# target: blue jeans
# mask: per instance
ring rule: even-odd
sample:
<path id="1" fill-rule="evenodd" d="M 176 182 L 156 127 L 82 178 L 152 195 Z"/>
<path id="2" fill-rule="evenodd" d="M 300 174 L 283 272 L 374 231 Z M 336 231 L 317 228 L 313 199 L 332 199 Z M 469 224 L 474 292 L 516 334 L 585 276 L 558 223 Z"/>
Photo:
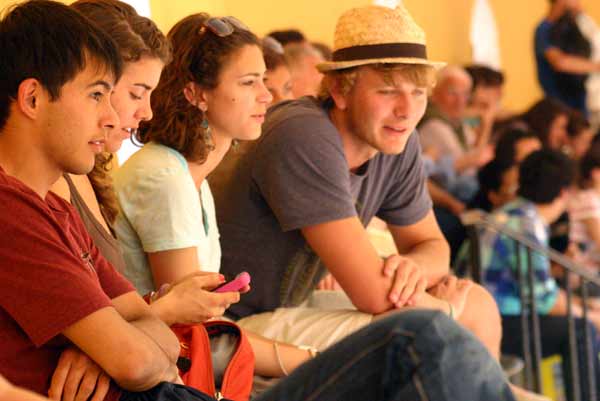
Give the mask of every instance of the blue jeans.
<path id="1" fill-rule="evenodd" d="M 477 401 L 514 400 L 501 368 L 476 338 L 440 312 L 425 310 L 414 310 L 396 314 L 371 324 L 333 346 L 314 359 L 296 369 L 291 375 L 257 397 L 254 401 L 378 401 Z"/>

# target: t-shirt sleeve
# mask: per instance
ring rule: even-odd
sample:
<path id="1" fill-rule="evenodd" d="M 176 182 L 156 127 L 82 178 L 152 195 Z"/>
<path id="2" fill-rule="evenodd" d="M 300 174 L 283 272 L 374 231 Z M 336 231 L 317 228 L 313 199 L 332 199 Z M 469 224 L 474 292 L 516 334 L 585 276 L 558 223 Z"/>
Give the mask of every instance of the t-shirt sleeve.
<path id="1" fill-rule="evenodd" d="M 546 51 L 552 48 L 556 47 L 551 41 L 551 34 L 550 36 L 551 28 L 551 24 L 543 24 L 536 30 L 535 37 L 535 51 L 538 56 L 544 56 Z"/>
<path id="2" fill-rule="evenodd" d="M 105 294 L 98 282 L 98 278 L 84 251 L 63 229 L 62 222 L 55 220 L 50 212 L 44 208 L 42 203 L 20 192 L 6 187 L 0 187 L 0 204 L 4 205 L 0 214 L 0 234 L 4 240 L 0 242 L 0 280 L 2 287 L 0 294 L 0 305 L 17 323 L 36 346 L 40 346 L 63 331 L 69 326 L 101 308 L 111 306 L 110 297 Z M 66 224 L 70 221 L 64 211 Z"/>
<path id="3" fill-rule="evenodd" d="M 326 222 L 343 219 L 357 215 L 351 194 L 348 166 L 339 137 L 330 131 L 335 129 L 328 119 L 315 115 L 304 115 L 286 119 L 271 127 L 269 131 L 264 133 L 263 143 L 257 148 L 252 173 L 252 178 L 262 196 L 274 214 L 284 232 Z"/>
<path id="4" fill-rule="evenodd" d="M 201 230 L 203 226 L 199 194 L 189 176 L 180 166 L 159 167 L 153 171 L 137 175 L 135 179 L 130 179 L 124 187 L 118 187 L 118 196 L 121 208 L 125 216 L 137 234 L 145 252 L 154 252 L 195 247 L 199 245 L 201 238 Z"/>
<path id="5" fill-rule="evenodd" d="M 395 172 L 396 174 L 391 187 L 388 191 L 382 205 L 376 215 L 389 224 L 401 226 L 405 226 L 417 223 L 426 216 L 431 209 L 432 203 L 426 184 L 426 176 L 421 154 L 421 150 L 416 132 L 413 132 L 407 143 L 403 155 L 402 162 Z"/>
<path id="6" fill-rule="evenodd" d="M 434 148 L 439 152 L 440 156 L 458 156 L 461 151 L 460 145 L 456 139 L 456 135 L 448 124 L 437 118 L 433 118 L 420 125 L 418 131 L 418 137 L 422 149 Z"/>
<path id="7" fill-rule="evenodd" d="M 135 291 L 133 286 L 122 274 L 118 272 L 114 266 L 107 261 L 96 246 L 86 230 L 84 224 L 78 218 L 76 224 L 78 225 L 78 229 L 88 246 L 90 257 L 97 274 L 104 293 L 111 299 L 113 299 L 130 292 Z"/>

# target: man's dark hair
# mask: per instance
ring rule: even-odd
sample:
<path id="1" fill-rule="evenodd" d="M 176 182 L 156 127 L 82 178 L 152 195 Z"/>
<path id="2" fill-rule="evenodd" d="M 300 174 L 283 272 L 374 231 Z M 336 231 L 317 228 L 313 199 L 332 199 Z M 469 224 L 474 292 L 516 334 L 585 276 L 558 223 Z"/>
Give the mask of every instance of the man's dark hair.
<path id="1" fill-rule="evenodd" d="M 531 138 L 537 138 L 536 133 L 518 128 L 510 128 L 503 133 L 502 133 L 495 147 L 495 158 L 503 161 L 508 164 L 513 164 L 517 161 L 515 159 L 516 153 L 516 144 L 521 140 Z"/>
<path id="2" fill-rule="evenodd" d="M 296 43 L 301 43 L 306 41 L 306 38 L 302 32 L 298 30 L 294 29 L 287 30 L 283 30 L 273 31 L 266 35 L 271 37 L 278 41 L 282 46 L 286 46 L 287 44 Z"/>
<path id="3" fill-rule="evenodd" d="M 519 171 L 519 184 L 518 195 L 537 204 L 548 204 L 554 201 L 560 194 L 562 190 L 571 186 L 575 178 L 575 162 L 560 151 L 549 149 L 542 149 L 532 153 L 521 163 Z"/>
<path id="4" fill-rule="evenodd" d="M 4 127 L 8 118 L 11 102 L 16 99 L 19 86 L 25 79 L 36 78 L 49 94 L 52 101 L 58 99 L 63 85 L 72 80 L 90 63 L 112 74 L 116 80 L 120 77 L 122 70 L 122 60 L 116 45 L 109 36 L 72 8 L 58 2 L 46 0 L 32 0 L 20 4 L 8 10 L 0 21 L 0 53 L 2 57 L 0 64 L 0 130 Z"/>
<path id="5" fill-rule="evenodd" d="M 495 158 L 480 169 L 477 175 L 479 186 L 479 190 L 473 201 L 469 203 L 469 208 L 478 208 L 488 212 L 492 212 L 493 206 L 489 199 L 489 193 L 493 191 L 498 192 L 502 185 L 503 178 L 506 172 L 514 166 L 514 164 L 506 160 Z"/>
<path id="6" fill-rule="evenodd" d="M 567 128 L 568 135 L 573 138 L 576 137 L 583 131 L 591 128 L 590 122 L 588 120 L 580 111 L 573 110 L 569 116 L 569 120 Z"/>
<path id="7" fill-rule="evenodd" d="M 499 87 L 503 85 L 505 81 L 504 75 L 502 72 L 483 65 L 469 65 L 464 68 L 471 77 L 473 83 L 472 88 L 473 92 L 478 86 L 495 87 Z"/>
<path id="8" fill-rule="evenodd" d="M 508 161 L 495 158 L 480 169 L 477 175 L 480 189 L 487 194 L 491 191 L 498 191 L 502 185 L 502 180 L 504 173 L 513 167 L 515 164 Z"/>

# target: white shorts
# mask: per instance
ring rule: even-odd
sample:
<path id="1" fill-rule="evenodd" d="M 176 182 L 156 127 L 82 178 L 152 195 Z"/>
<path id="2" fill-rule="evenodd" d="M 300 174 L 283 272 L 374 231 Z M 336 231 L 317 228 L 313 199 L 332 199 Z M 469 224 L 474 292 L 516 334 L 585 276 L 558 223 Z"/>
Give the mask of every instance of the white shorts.
<path id="1" fill-rule="evenodd" d="M 279 308 L 274 311 L 249 316 L 238 321 L 237 324 L 247 330 L 271 339 L 296 345 L 306 345 L 314 347 L 321 351 L 358 330 L 371 323 L 373 319 L 373 315 L 357 311 L 351 304 L 347 304 L 347 309 L 333 309 L 321 307 L 310 307 L 305 305 L 322 305 L 330 302 L 323 302 L 334 299 L 325 297 L 321 299 L 313 300 L 299 307 L 285 308 Z M 338 300 L 340 306 L 345 306 L 343 300 Z"/>

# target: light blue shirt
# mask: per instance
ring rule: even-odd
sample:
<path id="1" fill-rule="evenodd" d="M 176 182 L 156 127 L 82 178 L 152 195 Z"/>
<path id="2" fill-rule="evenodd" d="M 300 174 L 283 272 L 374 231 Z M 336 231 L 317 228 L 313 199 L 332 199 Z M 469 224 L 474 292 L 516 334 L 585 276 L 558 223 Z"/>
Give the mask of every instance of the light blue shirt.
<path id="1" fill-rule="evenodd" d="M 202 181 L 199 194 L 188 168 L 187 162 L 181 154 L 172 148 L 150 142 L 137 152 L 118 169 L 114 176 L 114 183 L 120 208 L 120 212 L 114 225 L 114 229 L 122 248 L 126 266 L 125 276 L 132 282 L 142 295 L 155 289 L 146 253 L 196 247 L 198 252 L 198 259 L 201 270 L 206 271 L 218 272 L 220 268 L 221 252 L 213 198 L 207 180 Z"/>

